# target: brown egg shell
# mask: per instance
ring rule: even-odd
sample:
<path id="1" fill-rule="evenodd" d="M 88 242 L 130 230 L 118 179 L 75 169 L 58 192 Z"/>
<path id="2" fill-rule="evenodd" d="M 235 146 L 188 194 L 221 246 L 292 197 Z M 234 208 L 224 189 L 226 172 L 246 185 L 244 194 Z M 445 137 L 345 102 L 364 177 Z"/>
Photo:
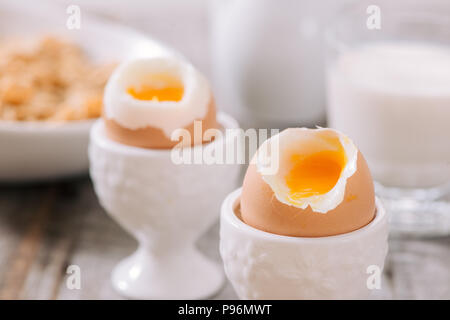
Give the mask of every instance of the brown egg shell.
<path id="1" fill-rule="evenodd" d="M 258 172 L 255 163 L 249 166 L 244 179 L 241 198 L 241 210 L 242 220 L 247 224 L 257 229 L 280 235 L 300 237 L 320 237 L 336 235 L 350 232 L 361 228 L 371 222 L 375 216 L 375 198 L 373 181 L 367 164 L 362 154 L 358 151 L 357 162 L 357 170 L 347 181 L 344 199 L 336 208 L 325 213 L 314 212 L 309 205 L 306 209 L 302 209 L 282 203 L 276 197 L 270 186 L 264 181 Z"/>
<path id="2" fill-rule="evenodd" d="M 122 126 L 113 119 L 108 118 L 103 114 L 107 136 L 113 140 L 120 143 L 137 147 L 153 149 L 170 149 L 177 145 L 181 141 L 173 141 L 159 128 L 149 126 L 144 128 L 133 130 Z M 202 121 L 202 138 L 204 132 L 209 129 L 218 129 L 219 125 L 216 118 L 216 109 L 214 99 L 211 99 L 208 105 L 208 110 L 204 118 L 195 120 Z M 208 140 L 203 140 L 195 139 L 194 132 L 194 121 L 183 129 L 188 130 L 192 138 L 191 142 L 191 146 L 211 142 Z"/>

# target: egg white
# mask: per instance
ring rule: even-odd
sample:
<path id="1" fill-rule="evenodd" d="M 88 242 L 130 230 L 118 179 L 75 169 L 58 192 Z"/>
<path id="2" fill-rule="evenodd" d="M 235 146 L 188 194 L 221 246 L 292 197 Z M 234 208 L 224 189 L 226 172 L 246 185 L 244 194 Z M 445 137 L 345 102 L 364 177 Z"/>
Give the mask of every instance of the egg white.
<path id="1" fill-rule="evenodd" d="M 155 58 L 145 58 L 129 60 L 118 66 L 111 76 L 105 88 L 104 98 L 105 116 L 116 121 L 122 127 L 134 130 L 149 127 L 160 128 L 169 139 L 173 131 L 191 124 L 197 119 L 202 119 L 207 114 L 211 96 L 211 92 L 208 82 L 205 77 L 190 64 L 177 58 L 171 57 L 159 57 Z M 145 78 L 152 74 L 160 74 L 162 73 L 170 75 L 182 81 L 184 92 L 181 101 L 166 101 L 138 100 L 126 92 L 129 87 L 138 87 L 145 83 Z"/>
<path id="2" fill-rule="evenodd" d="M 258 150 L 255 159 L 258 172 L 261 174 L 262 178 L 272 189 L 278 201 L 290 206 L 294 206 L 305 210 L 309 205 L 313 211 L 320 213 L 326 213 L 334 209 L 344 200 L 347 181 L 357 170 L 357 164 L 358 150 L 352 140 L 337 130 L 325 128 L 312 129 L 304 128 L 289 128 L 265 141 Z M 291 162 L 290 158 L 294 154 L 308 155 L 325 150 L 331 150 L 335 149 L 335 145 L 330 144 L 327 140 L 320 137 L 337 137 L 343 148 L 346 158 L 346 163 L 335 186 L 326 193 L 303 198 L 299 198 L 293 199 L 290 195 L 290 190 L 286 183 L 286 176 L 291 168 Z M 278 169 L 273 171 L 274 167 Z M 275 166 L 273 164 L 277 162 Z"/>

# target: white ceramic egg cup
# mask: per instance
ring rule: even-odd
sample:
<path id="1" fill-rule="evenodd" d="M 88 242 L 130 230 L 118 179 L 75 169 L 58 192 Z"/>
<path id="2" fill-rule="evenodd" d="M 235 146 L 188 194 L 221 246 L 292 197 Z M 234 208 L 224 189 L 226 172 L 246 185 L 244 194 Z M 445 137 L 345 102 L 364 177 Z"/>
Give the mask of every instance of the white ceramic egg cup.
<path id="1" fill-rule="evenodd" d="M 236 216 L 235 211 L 240 202 L 241 188 L 229 194 L 221 208 L 220 245 L 220 250 L 226 273 L 240 299 L 362 299 L 370 297 L 370 291 L 367 285 L 367 280 L 372 273 L 368 273 L 368 266 L 375 266 L 379 268 L 381 274 L 388 249 L 388 217 L 379 200 L 376 198 L 376 218 L 366 226 L 353 232 L 340 235 L 326 237 L 312 238 L 282 236 L 262 231 L 249 226 Z"/>
<path id="2" fill-rule="evenodd" d="M 171 159 L 171 150 L 155 150 L 132 147 L 115 142 L 106 137 L 103 120 L 99 120 L 92 128 L 89 151 L 90 171 L 96 192 L 101 204 L 114 219 L 139 241 L 139 246 L 136 252 L 118 264 L 112 272 L 112 282 L 115 289 L 123 296 L 135 299 L 199 299 L 211 296 L 221 288 L 225 280 L 221 266 L 204 257 L 195 246 L 197 239 L 218 219 L 221 203 L 227 194 L 236 187 L 240 169 L 237 165 L 174 164 Z M 218 121 L 225 129 L 238 127 L 237 121 L 224 114 L 218 114 Z M 214 139 L 213 144 L 225 144 L 233 143 L 230 138 Z M 193 153 L 201 151 L 199 146 L 191 148 Z"/>

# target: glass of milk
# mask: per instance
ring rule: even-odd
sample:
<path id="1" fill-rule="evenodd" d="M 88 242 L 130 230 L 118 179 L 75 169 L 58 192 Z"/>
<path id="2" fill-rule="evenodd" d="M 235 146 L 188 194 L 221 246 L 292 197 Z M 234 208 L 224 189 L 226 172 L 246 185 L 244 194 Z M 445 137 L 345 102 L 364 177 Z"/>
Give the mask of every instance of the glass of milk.
<path id="1" fill-rule="evenodd" d="M 378 5 L 361 4 L 351 7 L 345 7 L 335 21 L 331 23 L 327 35 L 327 109 L 328 125 L 341 131 L 353 138 L 368 162 L 376 183 L 377 195 L 382 197 L 391 214 L 391 226 L 394 232 L 434 235 L 450 234 L 450 1 L 406 1 L 377 1 Z"/>

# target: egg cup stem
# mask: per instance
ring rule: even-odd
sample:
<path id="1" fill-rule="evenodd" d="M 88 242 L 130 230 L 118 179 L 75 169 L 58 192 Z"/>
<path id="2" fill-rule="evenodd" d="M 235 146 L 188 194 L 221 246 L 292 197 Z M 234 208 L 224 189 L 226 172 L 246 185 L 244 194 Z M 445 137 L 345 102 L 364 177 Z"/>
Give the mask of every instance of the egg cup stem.
<path id="1" fill-rule="evenodd" d="M 176 247 L 172 246 L 163 250 L 154 251 L 142 244 L 140 244 L 137 250 L 130 256 L 121 261 L 114 269 L 112 275 L 112 282 L 115 289 L 124 296 L 137 299 L 144 297 L 148 299 L 196 299 L 207 298 L 219 290 L 224 282 L 224 276 L 219 266 L 205 257 L 195 248 L 193 244 L 183 245 Z M 202 282 L 197 280 L 202 278 Z"/>

